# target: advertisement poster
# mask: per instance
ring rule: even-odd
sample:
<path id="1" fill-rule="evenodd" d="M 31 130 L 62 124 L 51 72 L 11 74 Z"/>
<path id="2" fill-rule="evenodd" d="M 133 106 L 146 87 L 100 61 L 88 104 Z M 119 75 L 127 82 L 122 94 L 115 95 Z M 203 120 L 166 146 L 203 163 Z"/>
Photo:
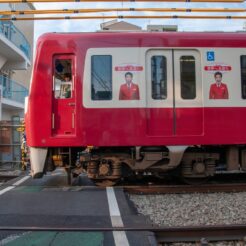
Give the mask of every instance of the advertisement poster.
<path id="1" fill-rule="evenodd" d="M 209 99 L 213 100 L 214 99 L 229 99 L 229 93 L 226 80 L 226 73 L 232 71 L 232 66 L 229 65 L 224 63 L 211 63 L 204 66 L 204 71 L 214 75 L 213 76 L 214 80 L 210 86 L 209 95 Z"/>
<path id="2" fill-rule="evenodd" d="M 130 64 L 126 63 L 128 64 L 122 64 L 115 66 L 114 70 L 120 73 L 119 77 L 122 78 L 122 82 L 120 86 L 119 95 L 119 100 L 140 100 L 140 94 L 138 81 L 136 81 L 136 74 L 143 71 L 143 66 L 142 66 L 138 64 Z"/>

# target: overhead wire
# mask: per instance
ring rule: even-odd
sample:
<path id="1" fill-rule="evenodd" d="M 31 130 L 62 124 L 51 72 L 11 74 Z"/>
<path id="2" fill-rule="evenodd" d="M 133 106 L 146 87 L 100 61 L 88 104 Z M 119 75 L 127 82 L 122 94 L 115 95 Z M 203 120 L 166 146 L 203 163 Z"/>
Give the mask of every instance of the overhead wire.
<path id="1" fill-rule="evenodd" d="M 167 3 L 174 2 L 183 2 L 202 3 L 206 2 L 211 3 L 242 3 L 246 1 L 244 0 L 7 0 L 0 0 L 0 3 L 36 3 L 40 2 L 44 3 L 55 2 L 169 2 Z"/>
<path id="2" fill-rule="evenodd" d="M 20 21 L 41 20 L 69 20 L 88 19 L 103 19 L 101 18 L 108 19 L 246 19 L 246 16 L 195 16 L 169 15 L 140 15 L 136 16 L 130 15 L 112 15 L 108 16 L 70 16 L 40 17 L 4 17 L 0 18 L 0 21 Z"/>
<path id="3" fill-rule="evenodd" d="M 199 15 L 201 16 L 195 15 L 119 15 L 118 12 L 157 12 L 161 13 L 180 12 L 184 12 L 189 13 L 193 12 L 208 13 L 210 12 L 215 13 L 242 13 L 246 12 L 246 8 L 124 8 L 102 8 L 68 9 L 24 10 L 0 10 L 0 21 L 15 21 L 22 20 L 20 21 L 37 20 L 58 20 L 71 19 L 75 20 L 82 19 L 102 19 L 102 16 L 97 16 L 93 15 L 89 16 L 75 16 L 71 15 L 63 16 L 51 16 L 39 17 L 35 15 L 64 14 L 62 15 L 71 14 L 84 14 L 106 12 L 117 12 L 117 15 L 104 15 L 103 19 L 246 19 L 246 16 L 242 15 Z M 10 0 L 8 1 L 4 0 L 0 0 L 0 3 L 17 3 L 52 2 L 118 2 L 153 2 L 210 2 L 217 3 L 215 2 L 226 3 L 241 3 L 246 0 L 155 0 L 157 1 L 149 0 Z M 36 16 L 21 17 L 26 15 L 34 15 Z"/>
<path id="4" fill-rule="evenodd" d="M 118 11 L 124 12 L 128 11 L 133 12 L 204 12 L 202 13 L 209 12 L 216 12 L 221 13 L 230 12 L 235 13 L 246 12 L 246 8 L 93 8 L 89 9 L 68 9 L 40 10 L 10 10 L 12 11 L 6 10 L 2 10 L 0 11 L 0 15 L 31 15 L 36 14 L 34 15 L 47 14 L 72 14 L 87 13 L 108 12 L 120 12 Z"/>

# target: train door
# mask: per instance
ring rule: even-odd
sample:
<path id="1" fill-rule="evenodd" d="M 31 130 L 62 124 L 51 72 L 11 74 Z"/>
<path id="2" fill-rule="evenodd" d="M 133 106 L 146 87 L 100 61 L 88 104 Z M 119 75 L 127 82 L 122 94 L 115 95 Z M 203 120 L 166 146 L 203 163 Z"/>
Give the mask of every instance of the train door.
<path id="1" fill-rule="evenodd" d="M 170 136 L 174 134 L 173 129 L 174 124 L 173 91 L 173 73 L 172 54 L 172 50 L 149 50 L 146 58 L 147 84 L 146 86 L 147 90 L 147 134 L 151 136 Z"/>
<path id="2" fill-rule="evenodd" d="M 168 50 L 149 50 L 146 57 L 147 93 L 147 134 L 151 136 L 164 136 L 187 135 L 201 135 L 203 132 L 203 118 L 202 95 L 202 87 L 201 68 L 199 52 L 192 50 L 176 50 L 172 49 Z"/>
<path id="3" fill-rule="evenodd" d="M 53 82 L 52 105 L 52 136 L 70 136 L 75 135 L 75 102 L 76 102 L 75 98 L 76 94 L 74 89 L 75 87 L 75 83 L 74 76 L 75 72 L 74 65 L 75 67 L 74 55 L 58 55 L 53 57 Z"/>
<path id="4" fill-rule="evenodd" d="M 195 50 L 173 50 L 174 68 L 175 92 L 174 94 L 175 100 L 175 134 L 178 135 L 194 136 L 203 134 L 203 109 L 202 86 L 202 77 L 201 70 L 200 53 Z"/>

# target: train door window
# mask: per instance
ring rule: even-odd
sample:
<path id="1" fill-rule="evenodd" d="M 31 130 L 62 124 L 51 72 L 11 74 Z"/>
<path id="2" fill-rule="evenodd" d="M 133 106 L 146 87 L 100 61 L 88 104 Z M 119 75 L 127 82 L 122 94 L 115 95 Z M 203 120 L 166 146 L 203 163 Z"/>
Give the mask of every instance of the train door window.
<path id="1" fill-rule="evenodd" d="M 181 56 L 180 59 L 180 68 L 181 88 L 181 95 L 182 99 L 195 99 L 196 97 L 196 78 L 195 73 L 196 75 L 195 66 L 195 60 L 194 56 Z"/>
<path id="2" fill-rule="evenodd" d="M 152 56 L 151 59 L 151 72 L 152 92 L 152 98 L 156 100 L 162 100 L 167 98 L 167 61 L 165 56 Z"/>
<path id="3" fill-rule="evenodd" d="M 91 99 L 94 100 L 111 100 L 112 98 L 112 56 L 108 55 L 93 55 L 91 58 Z"/>
<path id="4" fill-rule="evenodd" d="M 72 60 L 70 59 L 56 59 L 55 62 L 55 68 L 53 80 L 54 86 L 54 97 L 58 99 L 58 98 L 61 99 L 71 98 L 72 96 L 73 82 L 72 77 Z"/>
<path id="5" fill-rule="evenodd" d="M 242 98 L 245 99 L 246 99 L 246 55 L 242 55 L 240 58 L 241 70 L 241 84 Z"/>

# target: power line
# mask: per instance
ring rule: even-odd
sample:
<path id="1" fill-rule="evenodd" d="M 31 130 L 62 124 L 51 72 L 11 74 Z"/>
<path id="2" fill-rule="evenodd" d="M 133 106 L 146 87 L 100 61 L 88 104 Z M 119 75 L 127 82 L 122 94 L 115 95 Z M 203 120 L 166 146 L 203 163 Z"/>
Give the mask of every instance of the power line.
<path id="1" fill-rule="evenodd" d="M 202 2 L 217 3 L 242 3 L 246 1 L 244 0 L 7 0 L 0 0 L 0 3 L 31 3 L 46 2 L 44 3 L 53 2 L 199 2 L 204 3 Z"/>
<path id="2" fill-rule="evenodd" d="M 88 13 L 107 12 L 118 11 L 122 11 L 141 12 L 145 11 L 156 12 L 224 12 L 222 13 L 229 12 L 238 13 L 242 12 L 246 12 L 246 8 L 94 8 L 92 9 L 67 9 L 57 10 L 59 9 L 53 10 L 22 10 L 0 11 L 0 15 L 29 15 L 33 14 L 37 15 L 42 14 L 69 14 Z"/>
<path id="3" fill-rule="evenodd" d="M 6 17 L 0 18 L 0 21 L 21 21 L 42 20 L 68 20 L 89 19 L 103 19 L 101 18 L 108 19 L 229 19 L 227 20 L 236 19 L 246 19 L 246 16 L 181 16 L 175 15 L 169 16 L 162 16 L 154 15 L 150 16 L 146 15 L 142 16 L 124 15 L 126 16 L 120 15 L 114 15 L 112 16 L 68 16 L 60 17 L 62 16 L 56 17 Z"/>

